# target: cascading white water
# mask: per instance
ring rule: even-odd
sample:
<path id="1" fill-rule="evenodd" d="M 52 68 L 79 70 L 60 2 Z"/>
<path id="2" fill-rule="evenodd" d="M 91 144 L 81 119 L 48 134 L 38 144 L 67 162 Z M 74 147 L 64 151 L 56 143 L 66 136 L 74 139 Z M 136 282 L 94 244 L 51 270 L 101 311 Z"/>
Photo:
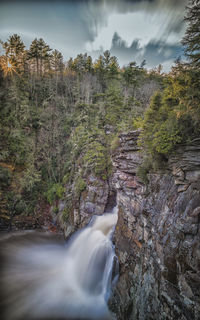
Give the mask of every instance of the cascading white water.
<path id="1" fill-rule="evenodd" d="M 44 243 L 34 244 L 31 242 L 25 243 L 16 242 L 6 246 L 6 258 L 2 276 L 4 291 L 6 318 L 10 320 L 29 319 L 114 319 L 107 307 L 107 302 L 110 292 L 113 279 L 113 265 L 115 257 L 114 249 L 111 240 L 114 227 L 117 221 L 117 209 L 115 208 L 113 212 L 99 216 L 95 216 L 87 227 L 75 234 L 66 246 L 50 243 Z"/>

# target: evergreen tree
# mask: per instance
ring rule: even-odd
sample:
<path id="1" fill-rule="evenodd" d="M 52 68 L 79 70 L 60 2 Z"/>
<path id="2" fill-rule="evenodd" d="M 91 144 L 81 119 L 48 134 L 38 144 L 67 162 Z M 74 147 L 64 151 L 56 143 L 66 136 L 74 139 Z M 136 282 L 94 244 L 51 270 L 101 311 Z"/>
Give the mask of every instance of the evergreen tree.
<path id="1" fill-rule="evenodd" d="M 52 51 L 52 50 L 45 42 L 41 37 L 38 42 L 39 43 L 40 61 L 40 74 L 42 77 L 42 74 L 49 71 L 50 69 L 50 58 L 51 56 L 50 51 Z"/>
<path id="2" fill-rule="evenodd" d="M 63 58 L 62 54 L 57 50 L 54 50 L 51 55 L 51 68 L 54 70 L 52 71 L 59 72 L 57 71 L 62 72 L 64 67 Z"/>
<path id="3" fill-rule="evenodd" d="M 88 72 L 92 72 L 93 70 L 93 64 L 91 56 L 88 56 L 86 60 L 86 69 Z"/>
<path id="4" fill-rule="evenodd" d="M 28 52 L 28 58 L 33 61 L 33 70 L 36 71 L 38 77 L 39 76 L 43 76 L 42 75 L 45 71 L 50 69 L 50 51 L 52 50 L 45 42 L 41 37 L 38 41 L 37 37 L 36 39 L 34 39 L 30 46 L 30 48 Z"/>
<path id="5" fill-rule="evenodd" d="M 39 44 L 37 39 L 34 39 L 31 44 L 28 52 L 28 58 L 32 61 L 34 61 L 32 65 L 33 65 L 33 69 L 35 72 L 36 71 L 38 77 L 39 73 L 39 63 L 40 53 Z M 35 66 L 36 66 L 36 70 L 35 70 Z"/>
<path id="6" fill-rule="evenodd" d="M 119 65 L 116 57 L 111 55 L 109 50 L 106 50 L 103 54 L 103 60 L 105 69 L 105 73 L 108 79 L 110 79 L 115 78 L 118 73 Z"/>
<path id="7" fill-rule="evenodd" d="M 103 60 L 106 68 L 108 68 L 110 61 L 111 57 L 110 52 L 111 51 L 107 50 L 103 53 Z"/>
<path id="8" fill-rule="evenodd" d="M 25 47 L 25 46 L 19 35 L 15 34 L 11 36 L 10 36 L 8 40 L 9 41 L 3 42 L 1 40 L 1 43 L 5 51 L 6 56 L 10 57 L 11 58 L 16 58 L 24 51 Z"/>
<path id="9" fill-rule="evenodd" d="M 102 79 L 105 72 L 105 66 L 104 59 L 102 55 L 101 54 L 94 64 L 94 69 L 95 73 L 99 75 L 100 79 L 101 77 Z"/>
<path id="10" fill-rule="evenodd" d="M 187 8 L 187 14 L 185 18 L 188 24 L 188 26 L 186 30 L 185 36 L 182 41 L 182 42 L 185 47 L 185 51 L 186 55 L 189 59 L 192 66 L 200 68 L 200 0 L 190 0 L 189 5 Z"/>
<path id="11" fill-rule="evenodd" d="M 5 69 L 6 72 L 6 67 L 8 67 L 8 72 L 10 66 L 10 71 L 17 71 L 15 72 L 25 71 L 25 65 L 26 55 L 25 46 L 19 35 L 15 34 L 11 36 L 10 36 L 8 40 L 6 42 L 0 41 L 0 42 L 2 46 L 5 51 L 4 61 Z"/>

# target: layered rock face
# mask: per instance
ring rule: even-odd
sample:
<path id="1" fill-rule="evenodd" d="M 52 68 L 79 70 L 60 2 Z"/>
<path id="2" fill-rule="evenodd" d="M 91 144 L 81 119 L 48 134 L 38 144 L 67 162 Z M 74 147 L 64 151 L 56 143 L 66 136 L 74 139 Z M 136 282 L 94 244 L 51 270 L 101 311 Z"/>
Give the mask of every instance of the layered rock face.
<path id="1" fill-rule="evenodd" d="M 150 319 L 158 320 L 177 319 L 200 319 L 200 234 L 199 230 L 200 214 L 200 139 L 194 141 L 188 146 L 183 146 L 178 149 L 175 156 L 170 159 L 167 172 L 148 175 L 149 184 L 143 184 L 137 175 L 137 169 L 142 160 L 142 155 L 137 145 L 138 131 L 120 135 L 120 146 L 113 159 L 113 163 L 116 169 L 113 182 L 117 191 L 119 210 L 119 218 L 115 235 L 115 243 L 120 266 L 119 280 L 111 302 L 111 307 L 117 314 L 119 320 L 137 319 L 141 320 Z"/>

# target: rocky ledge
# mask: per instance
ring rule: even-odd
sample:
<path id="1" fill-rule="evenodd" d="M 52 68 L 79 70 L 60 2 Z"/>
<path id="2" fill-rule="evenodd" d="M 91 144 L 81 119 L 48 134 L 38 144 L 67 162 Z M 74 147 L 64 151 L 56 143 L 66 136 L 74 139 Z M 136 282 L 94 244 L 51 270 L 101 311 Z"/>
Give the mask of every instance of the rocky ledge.
<path id="1" fill-rule="evenodd" d="M 149 184 L 145 185 L 137 175 L 137 169 L 142 161 L 142 154 L 137 145 L 138 131 L 134 131 L 127 134 L 121 134 L 120 139 L 120 146 L 113 158 L 113 164 L 116 169 L 113 180 L 114 185 L 116 189 L 119 208 L 119 218 L 115 234 L 115 243 L 120 266 L 119 281 L 114 291 L 110 306 L 117 314 L 119 320 L 137 319 L 141 320 L 150 319 L 158 320 L 177 319 L 181 320 L 200 319 L 200 234 L 199 230 L 200 214 L 200 139 L 196 139 L 189 145 L 179 147 L 175 156 L 171 157 L 166 173 L 153 173 L 148 175 Z"/>

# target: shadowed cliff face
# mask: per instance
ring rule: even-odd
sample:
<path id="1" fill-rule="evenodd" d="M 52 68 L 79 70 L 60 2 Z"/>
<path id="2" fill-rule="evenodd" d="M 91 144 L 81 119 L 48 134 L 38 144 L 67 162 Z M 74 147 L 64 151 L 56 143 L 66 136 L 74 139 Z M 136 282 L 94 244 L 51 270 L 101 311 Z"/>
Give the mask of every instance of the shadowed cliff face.
<path id="1" fill-rule="evenodd" d="M 137 143 L 138 131 L 120 135 L 120 147 L 113 160 L 116 170 L 113 180 L 117 192 L 119 211 L 119 218 L 115 233 L 116 248 L 120 265 L 120 274 L 118 283 L 114 292 L 114 296 L 110 304 L 112 309 L 118 314 L 118 319 L 167 319 L 200 319 L 200 306 L 199 302 L 200 294 L 200 249 L 199 245 L 200 241 L 199 225 L 200 217 L 200 140 L 196 140 L 188 146 L 179 147 L 175 155 L 170 159 L 167 173 L 156 173 L 148 175 L 149 183 L 145 186 L 136 175 L 137 169 L 142 160 L 142 154 L 138 151 Z"/>
<path id="2" fill-rule="evenodd" d="M 108 181 L 96 177 L 91 174 L 87 178 L 87 186 L 85 190 L 81 194 L 79 198 L 74 201 L 73 207 L 69 215 L 65 221 L 63 221 L 62 216 L 65 209 L 68 206 L 67 197 L 65 197 L 65 200 L 60 200 L 59 205 L 59 212 L 58 219 L 59 219 L 58 223 L 61 224 L 61 228 L 63 229 L 65 237 L 67 237 L 73 233 L 74 231 L 83 227 L 88 223 L 93 215 L 102 215 L 106 211 L 107 213 L 107 206 L 110 210 L 116 205 L 116 201 L 114 201 L 113 205 L 109 207 L 110 198 L 112 198 L 112 192 L 109 185 Z M 66 190 L 66 195 L 68 194 L 68 190 Z"/>

